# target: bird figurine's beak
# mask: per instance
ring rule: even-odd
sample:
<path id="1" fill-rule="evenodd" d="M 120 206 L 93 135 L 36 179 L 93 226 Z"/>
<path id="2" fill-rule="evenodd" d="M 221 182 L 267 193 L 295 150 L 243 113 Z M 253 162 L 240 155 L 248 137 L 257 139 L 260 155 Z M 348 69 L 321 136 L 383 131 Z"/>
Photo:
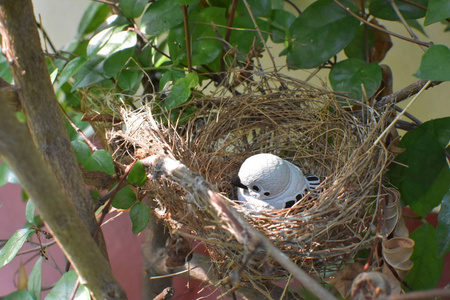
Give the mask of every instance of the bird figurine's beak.
<path id="1" fill-rule="evenodd" d="M 235 175 L 231 178 L 231 183 L 236 187 L 238 187 L 246 190 L 249 188 L 243 184 L 242 183 L 238 175 L 237 174 Z"/>

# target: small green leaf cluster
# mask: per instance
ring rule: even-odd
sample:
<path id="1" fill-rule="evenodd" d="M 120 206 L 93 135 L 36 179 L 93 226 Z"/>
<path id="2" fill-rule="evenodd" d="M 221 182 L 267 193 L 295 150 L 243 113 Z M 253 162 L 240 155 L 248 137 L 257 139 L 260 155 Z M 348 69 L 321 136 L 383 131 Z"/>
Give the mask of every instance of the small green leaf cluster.
<path id="1" fill-rule="evenodd" d="M 111 203 L 114 208 L 124 210 L 130 210 L 130 218 L 132 222 L 132 231 L 136 234 L 140 233 L 146 226 L 150 217 L 150 213 L 148 207 L 143 203 L 137 200 L 135 190 L 130 186 L 143 187 L 147 179 L 145 169 L 142 163 L 138 161 L 130 171 L 127 177 L 127 181 L 130 185 L 126 185 L 117 191 Z M 78 162 L 85 170 L 92 171 L 100 171 L 113 176 L 115 173 L 114 163 L 110 153 L 102 149 L 96 151 L 92 153 L 88 145 L 84 142 L 80 140 L 73 140 L 72 145 Z M 111 188 L 116 190 L 116 184 Z"/>

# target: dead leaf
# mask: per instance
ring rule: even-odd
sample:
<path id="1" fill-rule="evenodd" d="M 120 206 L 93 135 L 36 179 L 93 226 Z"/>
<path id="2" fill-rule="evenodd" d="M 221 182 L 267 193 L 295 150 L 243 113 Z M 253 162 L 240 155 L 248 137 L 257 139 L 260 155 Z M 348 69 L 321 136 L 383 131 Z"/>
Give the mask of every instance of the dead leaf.
<path id="1" fill-rule="evenodd" d="M 397 237 L 391 239 L 382 241 L 382 251 L 385 262 L 394 268 L 398 274 L 400 278 L 404 278 L 408 272 L 413 267 L 414 263 L 410 259 L 413 252 L 415 243 L 413 239 L 401 237 Z"/>
<path id="2" fill-rule="evenodd" d="M 377 299 L 378 297 L 382 297 L 387 296 L 391 294 L 391 287 L 389 283 L 389 278 L 385 275 L 379 272 L 375 272 L 365 272 L 358 275 L 353 282 L 351 289 L 352 300 L 360 300 Z"/>
<path id="3" fill-rule="evenodd" d="M 382 80 L 380 86 L 375 94 L 376 94 L 376 98 L 379 99 L 383 98 L 384 96 L 391 95 L 393 92 L 393 76 L 391 68 L 388 65 L 382 64 L 380 66 L 382 70 Z"/>
<path id="4" fill-rule="evenodd" d="M 401 214 L 400 193 L 396 189 L 392 188 L 385 188 L 385 194 L 384 198 L 385 204 L 382 213 L 380 232 L 383 237 L 386 237 L 393 232 L 398 223 L 399 219 L 401 218 Z"/>
<path id="5" fill-rule="evenodd" d="M 401 283 L 398 279 L 393 273 L 390 267 L 386 264 L 384 264 L 381 270 L 382 273 L 387 276 L 389 283 L 391 287 L 391 295 L 396 295 L 401 293 L 402 292 L 402 288 Z"/>
<path id="6" fill-rule="evenodd" d="M 378 63 L 382 61 L 392 46 L 393 45 L 389 34 L 379 30 L 373 30 L 375 36 L 375 40 L 374 44 L 369 50 L 370 53 L 369 58 L 369 62 L 378 62 Z M 369 22 L 381 28 L 386 29 L 384 26 L 379 24 L 376 19 L 373 19 Z"/>
<path id="7" fill-rule="evenodd" d="M 17 289 L 20 290 L 27 290 L 28 288 L 28 278 L 26 270 L 24 265 L 22 261 L 21 260 L 18 272 L 18 278 Z"/>
<path id="8" fill-rule="evenodd" d="M 341 296 L 345 298 L 349 296 L 351 292 L 351 288 L 353 280 L 363 271 L 364 267 L 361 263 L 352 263 L 347 265 L 342 269 L 338 272 L 329 277 L 326 281 L 328 283 L 335 287 L 341 295 Z"/>

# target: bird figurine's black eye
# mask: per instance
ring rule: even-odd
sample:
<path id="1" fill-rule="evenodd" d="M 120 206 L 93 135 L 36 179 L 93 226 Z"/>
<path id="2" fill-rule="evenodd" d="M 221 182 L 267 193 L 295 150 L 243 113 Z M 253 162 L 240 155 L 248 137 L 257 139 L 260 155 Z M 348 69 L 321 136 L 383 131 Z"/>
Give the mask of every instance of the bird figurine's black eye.
<path id="1" fill-rule="evenodd" d="M 254 185 L 253 187 L 252 185 L 252 189 L 257 192 L 261 191 L 260 190 L 258 186 Z"/>
<path id="2" fill-rule="evenodd" d="M 270 192 L 264 192 L 265 197 L 266 196 L 270 196 Z"/>

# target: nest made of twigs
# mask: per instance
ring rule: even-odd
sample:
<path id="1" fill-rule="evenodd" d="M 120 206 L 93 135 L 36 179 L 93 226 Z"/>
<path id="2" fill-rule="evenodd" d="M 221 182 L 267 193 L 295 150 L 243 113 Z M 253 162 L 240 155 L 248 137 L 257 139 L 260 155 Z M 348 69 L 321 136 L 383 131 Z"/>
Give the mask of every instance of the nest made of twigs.
<path id="1" fill-rule="evenodd" d="M 369 247 L 374 235 L 372 225 L 375 221 L 377 198 L 380 194 L 386 165 L 393 159 L 378 138 L 387 126 L 387 108 L 376 110 L 364 104 L 344 100 L 329 92 L 309 86 L 303 82 L 276 74 L 266 74 L 257 82 L 253 81 L 246 86 L 245 93 L 237 96 L 220 95 L 223 90 L 219 90 L 212 96 L 197 95 L 185 105 L 172 111 L 184 117 L 175 122 L 169 122 L 166 114 L 155 115 L 155 104 L 149 104 L 136 111 L 122 110 L 122 118 L 125 124 L 111 129 L 111 142 L 118 162 L 137 155 L 138 150 L 146 147 L 150 149 L 157 144 L 192 171 L 200 175 L 219 191 L 228 198 L 231 205 L 245 217 L 251 225 L 270 239 L 281 250 L 306 271 L 324 274 L 352 257 L 358 250 Z M 242 280 L 285 280 L 288 275 L 277 263 L 260 253 L 250 253 L 244 244 L 238 242 L 211 208 L 204 204 L 196 202 L 195 191 L 188 191 L 172 181 L 156 176 L 145 185 L 159 206 L 156 212 L 172 229 L 188 236 L 194 236 L 208 248 L 214 267 L 224 278 L 232 271 L 239 270 Z M 257 212 L 235 203 L 236 191 L 229 181 L 246 158 L 256 153 L 272 153 L 292 162 L 301 168 L 304 173 L 313 173 L 321 178 L 320 194 L 306 196 L 291 208 Z M 191 113 L 185 118 L 187 111 Z"/>

